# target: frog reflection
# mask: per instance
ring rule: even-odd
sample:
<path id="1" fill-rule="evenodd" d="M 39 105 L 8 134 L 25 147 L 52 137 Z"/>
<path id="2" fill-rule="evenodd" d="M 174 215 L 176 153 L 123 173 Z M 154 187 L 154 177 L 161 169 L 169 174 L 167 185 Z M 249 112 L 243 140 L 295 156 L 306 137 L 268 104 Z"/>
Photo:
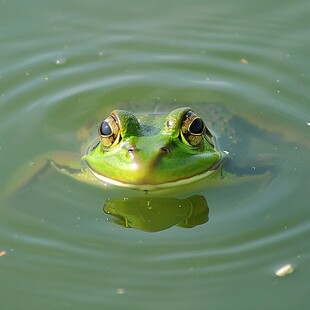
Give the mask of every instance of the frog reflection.
<path id="1" fill-rule="evenodd" d="M 167 197 L 135 197 L 119 199 L 108 199 L 104 205 L 103 210 L 106 214 L 110 215 L 110 219 L 115 223 L 128 228 L 133 228 L 149 232 L 157 232 L 176 226 L 184 228 L 191 228 L 208 222 L 209 209 L 205 197 L 200 195 L 194 195 L 187 198 L 182 199 Z"/>

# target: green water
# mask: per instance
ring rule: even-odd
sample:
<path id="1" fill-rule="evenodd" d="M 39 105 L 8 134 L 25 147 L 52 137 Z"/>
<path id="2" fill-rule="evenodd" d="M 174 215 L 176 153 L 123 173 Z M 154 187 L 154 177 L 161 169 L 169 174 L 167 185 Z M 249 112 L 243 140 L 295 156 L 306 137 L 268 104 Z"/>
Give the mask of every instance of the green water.
<path id="1" fill-rule="evenodd" d="M 165 109 L 167 103 L 194 104 L 204 110 L 206 103 L 221 104 L 267 130 L 266 138 L 275 131 L 280 138 L 261 151 L 277 158 L 279 169 L 270 183 L 260 188 L 247 183 L 214 189 L 206 188 L 197 192 L 207 198 L 209 208 L 209 222 L 189 229 L 174 227 L 154 233 L 115 225 L 102 210 L 104 201 L 112 195 L 110 191 L 91 187 L 55 173 L 50 174 L 25 188 L 9 199 L 0 201 L 0 260 L 0 297 L 2 309 L 286 309 L 309 309 L 310 245 L 309 240 L 310 226 L 309 135 L 310 131 L 309 80 L 309 2 L 305 0 L 291 1 L 161 1 L 17 1 L 0 0 L 0 159 L 0 184 L 2 189 L 12 174 L 39 154 L 53 150 L 79 151 L 81 143 L 75 135 L 92 120 L 98 122 L 114 108 L 128 108 L 134 111 L 156 111 Z M 295 272 L 282 278 L 275 276 L 276 269 L 288 263 L 294 266 Z M 112 194 L 121 197 L 125 194 L 120 190 Z"/>

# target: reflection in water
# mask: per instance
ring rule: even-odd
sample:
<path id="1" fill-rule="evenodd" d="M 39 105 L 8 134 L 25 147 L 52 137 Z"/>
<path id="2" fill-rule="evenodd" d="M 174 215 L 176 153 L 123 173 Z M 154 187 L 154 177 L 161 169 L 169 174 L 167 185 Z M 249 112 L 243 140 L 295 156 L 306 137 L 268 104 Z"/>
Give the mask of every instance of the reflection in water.
<path id="1" fill-rule="evenodd" d="M 109 199 L 104 203 L 103 211 L 107 214 L 111 215 L 111 220 L 115 223 L 128 228 L 133 228 L 149 232 L 155 232 L 167 229 L 173 226 L 179 226 L 185 228 L 191 228 L 206 223 L 208 220 L 209 209 L 205 197 L 200 195 L 195 195 L 182 199 L 167 197 L 137 197 L 118 199 Z"/>

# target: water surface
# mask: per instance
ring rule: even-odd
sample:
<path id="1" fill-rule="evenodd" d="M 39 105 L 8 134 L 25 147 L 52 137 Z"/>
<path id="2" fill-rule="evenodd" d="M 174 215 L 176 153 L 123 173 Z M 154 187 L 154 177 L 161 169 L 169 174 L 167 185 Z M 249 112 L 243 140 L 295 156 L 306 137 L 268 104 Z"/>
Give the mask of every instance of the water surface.
<path id="1" fill-rule="evenodd" d="M 257 187 L 255 183 L 242 183 L 215 189 L 207 187 L 191 193 L 205 196 L 209 206 L 209 222 L 189 229 L 174 226 L 154 234 L 113 224 L 102 211 L 104 201 L 112 195 L 110 191 L 91 187 L 56 173 L 51 174 L 24 188 L 9 199 L 1 202 L 0 215 L 0 252 L 1 288 L 1 307 L 13 309 L 83 309 L 87 308 L 128 309 L 307 309 L 310 271 L 309 146 L 310 118 L 309 99 L 309 4 L 306 0 L 290 1 L 190 1 L 131 1 L 129 5 L 119 1 L 26 1 L 1 1 L 0 5 L 1 35 L 0 74 L 0 182 L 2 189 L 10 177 L 22 164 L 31 164 L 38 155 L 53 150 L 80 151 L 81 141 L 75 137 L 90 123 L 98 124 L 115 108 L 126 108 L 134 111 L 161 111 L 169 108 L 168 104 L 195 105 L 207 114 L 206 103 L 221 104 L 265 131 L 267 141 L 272 135 L 274 143 L 253 145 L 260 152 L 270 154 L 279 161 L 276 176 L 266 185 Z M 279 279 L 274 272 L 286 263 L 293 264 L 295 272 Z M 120 190 L 112 194 L 122 197 L 124 193 Z"/>

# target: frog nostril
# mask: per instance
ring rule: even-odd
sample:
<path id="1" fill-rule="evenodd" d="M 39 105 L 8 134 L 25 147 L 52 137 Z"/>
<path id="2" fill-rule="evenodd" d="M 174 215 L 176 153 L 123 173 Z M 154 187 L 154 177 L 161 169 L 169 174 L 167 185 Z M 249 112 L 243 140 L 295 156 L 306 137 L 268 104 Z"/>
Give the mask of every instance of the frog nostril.
<path id="1" fill-rule="evenodd" d="M 135 147 L 132 147 L 128 148 L 128 154 L 132 159 L 135 158 L 136 153 L 135 155 L 136 148 Z"/>
<path id="2" fill-rule="evenodd" d="M 169 148 L 165 147 L 161 147 L 160 149 L 162 153 L 169 153 L 170 152 Z"/>

